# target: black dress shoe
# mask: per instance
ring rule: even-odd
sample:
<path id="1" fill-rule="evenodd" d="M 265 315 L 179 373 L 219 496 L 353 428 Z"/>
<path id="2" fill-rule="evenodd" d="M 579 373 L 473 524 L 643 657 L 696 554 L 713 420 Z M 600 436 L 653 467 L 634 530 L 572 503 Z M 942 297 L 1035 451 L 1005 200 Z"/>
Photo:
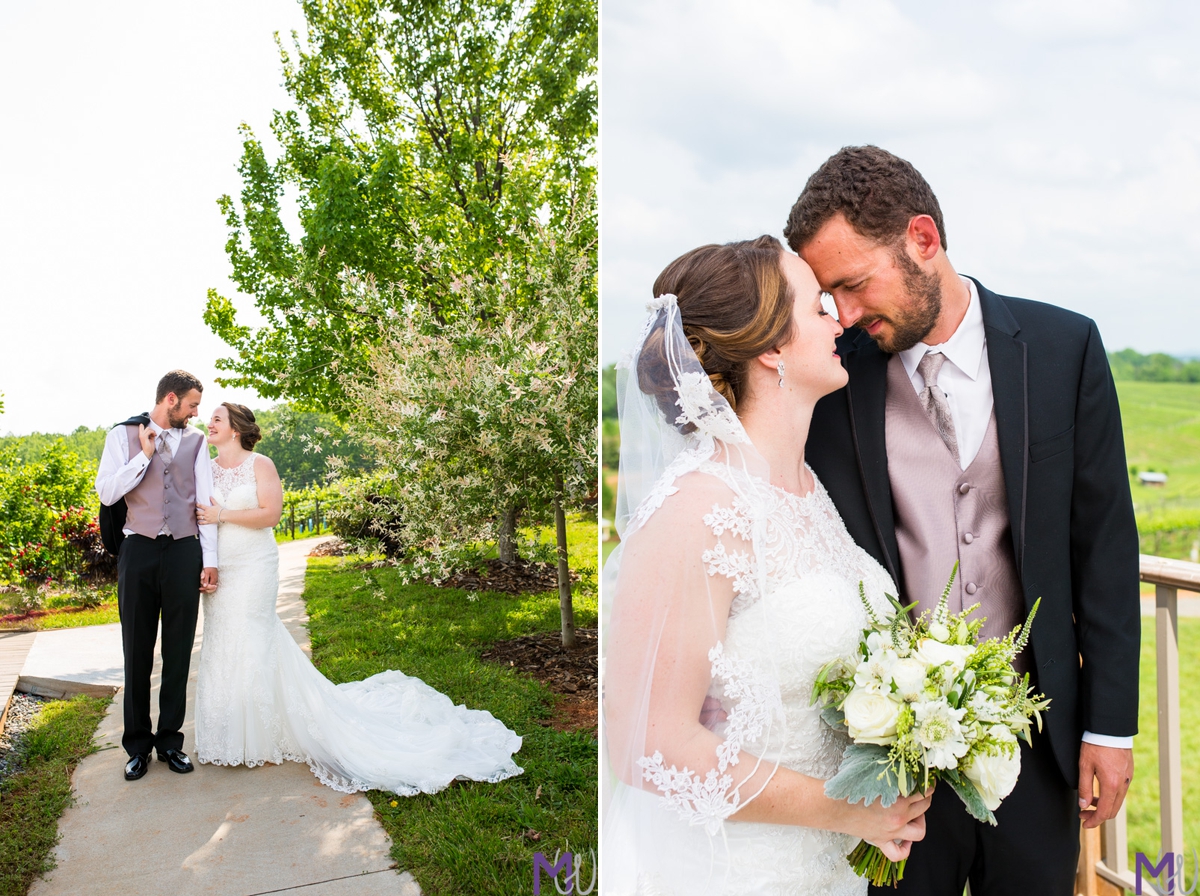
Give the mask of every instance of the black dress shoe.
<path id="1" fill-rule="evenodd" d="M 139 779 L 145 775 L 148 769 L 149 763 L 149 754 L 135 754 L 130 758 L 125 767 L 124 776 L 126 780 L 135 780 Z"/>
<path id="2" fill-rule="evenodd" d="M 194 767 L 190 759 L 186 754 L 179 750 L 173 749 L 158 753 L 158 760 L 167 762 L 170 769 L 175 772 L 180 773 L 186 773 L 194 771 Z"/>

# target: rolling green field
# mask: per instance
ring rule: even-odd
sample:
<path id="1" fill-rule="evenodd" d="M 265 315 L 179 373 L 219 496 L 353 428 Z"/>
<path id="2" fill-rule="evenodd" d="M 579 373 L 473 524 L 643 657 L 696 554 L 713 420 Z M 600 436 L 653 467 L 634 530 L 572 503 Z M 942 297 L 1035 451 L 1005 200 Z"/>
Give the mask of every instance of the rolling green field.
<path id="1" fill-rule="evenodd" d="M 1200 529 L 1200 383 L 1160 383 L 1123 381 L 1117 383 L 1122 412 L 1127 459 L 1131 472 L 1131 487 L 1145 552 L 1188 558 L 1193 541 L 1200 537 L 1200 531 L 1173 536 L 1159 535 L 1156 543 L 1155 530 Z M 1162 487 L 1140 485 L 1132 471 L 1167 472 L 1169 481 Z"/>

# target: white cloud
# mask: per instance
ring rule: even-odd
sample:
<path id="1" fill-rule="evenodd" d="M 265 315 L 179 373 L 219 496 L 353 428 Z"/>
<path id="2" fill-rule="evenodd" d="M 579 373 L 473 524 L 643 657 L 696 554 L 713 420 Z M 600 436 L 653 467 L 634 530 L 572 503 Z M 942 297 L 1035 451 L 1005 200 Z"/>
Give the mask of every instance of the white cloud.
<path id="1" fill-rule="evenodd" d="M 870 0 L 785 4 L 767 0 L 731 7 L 605 0 L 602 360 L 614 361 L 636 333 L 654 275 L 675 256 L 697 244 L 779 232 L 788 210 L 810 173 L 843 144 L 877 143 L 912 161 L 934 187 L 946 216 L 952 262 L 1001 292 L 1054 302 L 1094 316 L 1111 346 L 1200 354 L 1200 305 L 1191 298 L 1200 265 L 1200 70 L 1193 48 L 1200 37 L 1200 13 L 1183 7 L 1116 3 L 974 4 Z"/>

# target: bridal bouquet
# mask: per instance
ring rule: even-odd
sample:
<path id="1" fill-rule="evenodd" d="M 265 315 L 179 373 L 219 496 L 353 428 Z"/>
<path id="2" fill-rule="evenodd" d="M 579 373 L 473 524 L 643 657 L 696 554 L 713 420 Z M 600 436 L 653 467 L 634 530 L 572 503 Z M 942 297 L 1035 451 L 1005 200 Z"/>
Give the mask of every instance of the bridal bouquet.
<path id="1" fill-rule="evenodd" d="M 1040 598 L 1025 623 L 1001 639 L 978 640 L 983 619 L 967 620 L 978 604 L 951 616 L 946 604 L 957 569 L 957 564 L 936 608 L 913 621 L 906 608 L 888 594 L 893 610 L 882 617 L 873 610 L 860 583 L 860 594 L 869 618 L 856 656 L 834 660 L 821 669 L 813 688 L 812 701 L 822 703 L 822 719 L 835 728 L 847 727 L 852 742 L 846 750 L 837 774 L 824 785 L 828 797 L 869 804 L 878 798 L 884 807 L 918 790 L 924 793 L 935 779 L 949 785 L 976 819 L 996 824 L 993 812 L 1013 789 L 1020 771 L 1019 736 L 1030 743 L 1030 724 L 1050 703 L 1043 695 L 1031 695 L 1028 675 L 1017 677 L 1012 660 L 1025 647 Z M 848 857 L 855 871 L 877 886 L 898 884 L 906 862 L 893 863 L 877 847 L 863 841 Z"/>

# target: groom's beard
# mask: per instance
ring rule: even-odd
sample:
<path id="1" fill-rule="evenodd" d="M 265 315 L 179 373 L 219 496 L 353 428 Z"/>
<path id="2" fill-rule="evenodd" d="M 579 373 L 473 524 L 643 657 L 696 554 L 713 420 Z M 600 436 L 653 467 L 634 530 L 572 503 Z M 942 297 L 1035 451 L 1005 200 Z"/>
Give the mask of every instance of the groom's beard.
<path id="1" fill-rule="evenodd" d="M 865 318 L 857 322 L 856 326 L 865 329 L 878 320 L 884 320 L 892 324 L 890 336 L 881 335 L 874 337 L 878 346 L 885 352 L 891 354 L 902 352 L 923 341 L 936 324 L 941 312 L 942 302 L 940 282 L 936 274 L 924 272 L 901 248 L 894 252 L 895 261 L 903 273 L 903 282 L 908 305 L 893 318 L 879 317 Z"/>
<path id="2" fill-rule="evenodd" d="M 177 411 L 168 410 L 167 416 L 170 427 L 175 428 L 182 428 L 186 426 L 191 416 L 181 409 Z"/>

